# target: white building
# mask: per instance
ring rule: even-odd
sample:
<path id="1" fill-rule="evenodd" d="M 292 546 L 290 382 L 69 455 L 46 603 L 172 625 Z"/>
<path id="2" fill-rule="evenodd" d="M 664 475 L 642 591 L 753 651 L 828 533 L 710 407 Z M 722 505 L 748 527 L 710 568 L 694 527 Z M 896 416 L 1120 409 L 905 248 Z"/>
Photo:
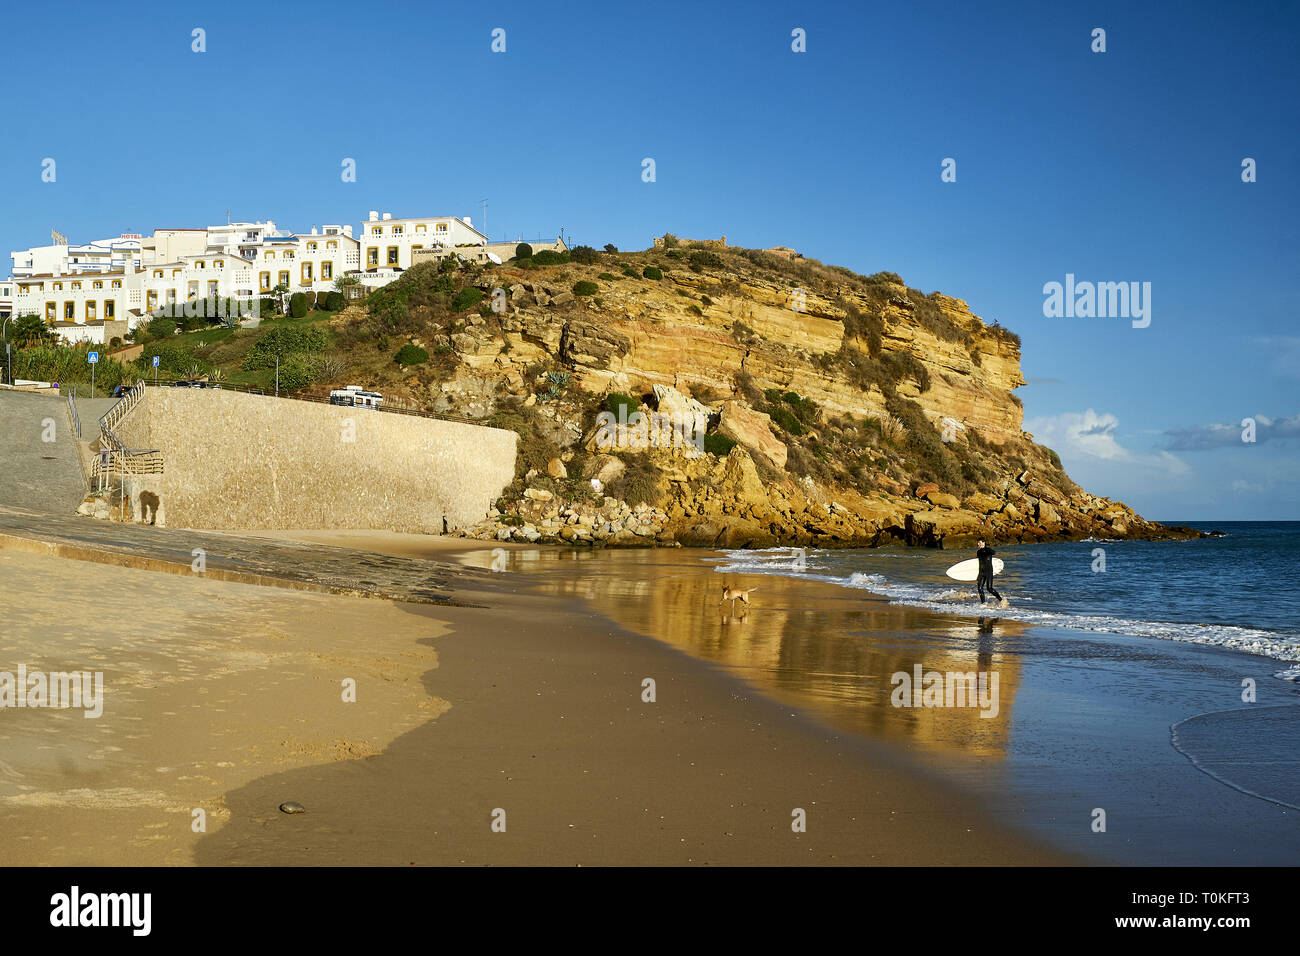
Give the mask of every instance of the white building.
<path id="1" fill-rule="evenodd" d="M 350 225 L 324 225 L 296 235 L 280 230 L 273 221 L 238 222 L 199 228 L 157 228 L 151 236 L 125 233 L 119 237 L 74 246 L 64 242 L 12 252 L 13 278 L 0 285 L 0 315 L 39 315 L 66 341 L 91 341 L 101 345 L 107 334 L 119 334 L 117 323 L 125 321 L 132 330 L 153 312 L 170 307 L 183 314 L 185 304 L 214 299 L 257 299 L 282 286 L 290 292 L 332 292 L 338 279 L 350 274 L 371 289 L 396 279 L 420 251 L 455 252 L 471 260 L 488 261 L 487 237 L 473 228 L 469 218 L 437 217 L 398 219 L 372 211 L 356 237 Z"/>
<path id="2" fill-rule="evenodd" d="M 478 258 L 473 248 L 485 246 L 489 239 L 472 227 L 470 218 L 441 217 L 393 219 L 390 213 L 370 211 L 368 221 L 361 223 L 362 271 L 375 272 L 385 269 L 405 269 L 411 267 L 413 251 L 438 246 L 449 248 L 467 248 L 467 258 Z"/>

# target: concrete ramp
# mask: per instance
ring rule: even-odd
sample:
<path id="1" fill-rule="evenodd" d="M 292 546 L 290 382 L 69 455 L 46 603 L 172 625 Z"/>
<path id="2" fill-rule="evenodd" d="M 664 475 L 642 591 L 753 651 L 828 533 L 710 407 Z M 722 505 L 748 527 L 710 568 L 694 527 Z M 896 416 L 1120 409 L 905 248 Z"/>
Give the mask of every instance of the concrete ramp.
<path id="1" fill-rule="evenodd" d="M 0 389 L 0 504 L 40 512 L 73 513 L 83 499 L 86 491 L 77 439 L 72 429 L 65 399 L 60 397 Z"/>

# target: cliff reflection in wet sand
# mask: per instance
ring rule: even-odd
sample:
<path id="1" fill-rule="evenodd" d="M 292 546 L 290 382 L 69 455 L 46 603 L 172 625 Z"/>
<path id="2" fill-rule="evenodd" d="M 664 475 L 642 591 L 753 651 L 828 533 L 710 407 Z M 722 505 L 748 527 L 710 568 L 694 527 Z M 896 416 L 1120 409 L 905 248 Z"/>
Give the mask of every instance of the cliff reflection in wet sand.
<path id="1" fill-rule="evenodd" d="M 822 582 L 766 575 L 725 575 L 714 572 L 705 553 L 662 550 L 585 552 L 550 550 L 508 552 L 508 570 L 525 573 L 548 593 L 580 597 L 627 629 L 661 640 L 692 656 L 721 665 L 772 698 L 812 713 L 840 730 L 890 738 L 955 755 L 1002 758 L 1007 750 L 1020 664 L 1018 649 L 1025 628 L 1016 621 L 987 618 L 961 622 L 921 609 L 894 606 L 875 595 Z M 914 675 L 917 664 L 924 674 L 986 674 L 985 697 L 960 706 L 926 706 L 919 685 L 909 699 L 918 706 L 895 706 L 896 674 Z M 720 601 L 723 585 L 754 589 L 751 607 Z"/>

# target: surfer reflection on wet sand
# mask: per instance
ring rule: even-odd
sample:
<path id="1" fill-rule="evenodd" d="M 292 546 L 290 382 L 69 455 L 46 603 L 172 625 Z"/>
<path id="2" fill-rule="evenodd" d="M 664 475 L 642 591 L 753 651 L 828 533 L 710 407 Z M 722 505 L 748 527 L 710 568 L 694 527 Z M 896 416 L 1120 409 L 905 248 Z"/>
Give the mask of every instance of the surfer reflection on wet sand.
<path id="1" fill-rule="evenodd" d="M 994 627 L 1000 619 L 981 617 L 978 620 L 977 665 L 980 670 L 986 671 L 991 669 L 995 645 Z"/>

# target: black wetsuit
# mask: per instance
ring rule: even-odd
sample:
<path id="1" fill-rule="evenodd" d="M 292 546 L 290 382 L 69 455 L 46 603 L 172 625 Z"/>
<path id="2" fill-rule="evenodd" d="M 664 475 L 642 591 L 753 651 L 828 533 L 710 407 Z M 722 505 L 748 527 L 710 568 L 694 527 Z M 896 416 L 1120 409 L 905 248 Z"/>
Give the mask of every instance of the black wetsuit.
<path id="1" fill-rule="evenodd" d="M 979 562 L 978 568 L 977 587 L 981 604 L 985 603 L 985 589 L 989 591 L 996 600 L 1001 601 L 1002 597 L 993 585 L 994 573 L 992 562 L 995 551 L 986 546 L 977 550 L 976 556 Z"/>

